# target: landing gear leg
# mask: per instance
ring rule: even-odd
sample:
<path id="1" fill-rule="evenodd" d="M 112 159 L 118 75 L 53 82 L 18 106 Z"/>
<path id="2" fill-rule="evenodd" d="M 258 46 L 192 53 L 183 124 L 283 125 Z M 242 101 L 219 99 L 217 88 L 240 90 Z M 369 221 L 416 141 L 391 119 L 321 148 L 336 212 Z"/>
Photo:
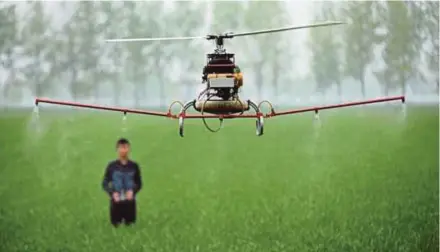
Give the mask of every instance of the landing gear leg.
<path id="1" fill-rule="evenodd" d="M 256 135 L 258 136 L 262 136 L 264 132 L 264 120 L 262 115 L 260 115 L 260 111 L 257 105 L 251 101 L 249 99 L 248 102 L 249 106 L 253 108 L 258 116 L 256 122 Z"/>
<path id="2" fill-rule="evenodd" d="M 182 137 L 184 137 L 184 120 L 187 109 L 195 105 L 195 100 L 194 100 L 186 103 L 182 108 L 179 115 L 179 135 Z"/>
<path id="3" fill-rule="evenodd" d="M 179 134 L 182 138 L 184 135 L 184 119 L 182 115 L 180 115 L 179 118 Z"/>
<path id="4" fill-rule="evenodd" d="M 256 135 L 258 136 L 262 136 L 264 132 L 264 120 L 262 116 L 261 117 L 260 115 L 256 121 Z"/>

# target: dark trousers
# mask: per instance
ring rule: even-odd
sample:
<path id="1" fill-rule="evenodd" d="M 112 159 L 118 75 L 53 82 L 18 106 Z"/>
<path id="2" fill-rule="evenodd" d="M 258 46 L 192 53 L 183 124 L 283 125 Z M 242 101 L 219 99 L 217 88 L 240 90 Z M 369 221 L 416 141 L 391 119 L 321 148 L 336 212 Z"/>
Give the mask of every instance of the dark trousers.
<path id="1" fill-rule="evenodd" d="M 110 217 L 112 225 L 117 226 L 121 224 L 123 222 L 127 225 L 134 224 L 136 220 L 136 202 L 135 200 L 127 201 L 113 202 L 115 201 L 111 200 L 110 205 Z"/>

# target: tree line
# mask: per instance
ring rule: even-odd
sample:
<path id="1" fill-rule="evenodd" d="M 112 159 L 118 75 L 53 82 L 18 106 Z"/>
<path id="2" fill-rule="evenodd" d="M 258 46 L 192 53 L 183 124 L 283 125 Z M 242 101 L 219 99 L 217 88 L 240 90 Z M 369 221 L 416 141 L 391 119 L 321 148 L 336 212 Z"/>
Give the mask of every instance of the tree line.
<path id="1" fill-rule="evenodd" d="M 149 99 L 157 97 L 159 105 L 165 105 L 167 97 L 178 87 L 185 87 L 186 96 L 191 96 L 191 89 L 200 82 L 200 76 L 204 61 L 204 41 L 182 42 L 120 43 L 110 44 L 104 42 L 105 38 L 192 36 L 211 32 L 252 30 L 283 26 L 291 23 L 285 2 L 252 1 L 244 2 L 203 1 L 175 2 L 170 6 L 160 1 L 134 2 L 93 1 L 45 3 L 39 0 L 21 3 L 1 3 L 0 8 L 0 100 L 6 103 L 18 100 L 27 92 L 34 96 L 52 96 L 65 92 L 74 100 L 97 98 L 110 95 L 115 104 L 120 104 L 122 92 L 130 92 L 136 106 Z M 359 82 L 360 92 L 365 96 L 368 85 L 366 74 L 373 73 L 385 93 L 398 89 L 405 93 L 409 86 L 418 90 L 425 89 L 438 92 L 439 84 L 438 47 L 439 3 L 410 1 L 366 2 L 323 2 L 315 10 L 315 20 L 343 20 L 349 25 L 310 29 L 308 43 L 311 56 L 309 69 L 317 92 L 324 92 L 335 85 L 341 97 L 343 81 L 349 79 Z M 254 88 L 258 98 L 262 98 L 263 87 L 271 86 L 276 96 L 282 86 L 291 85 L 295 82 L 295 47 L 287 37 L 287 33 L 244 38 L 240 43 L 231 43 L 227 48 L 236 53 L 242 69 L 247 69 L 253 77 L 246 85 Z"/>
<path id="2" fill-rule="evenodd" d="M 338 3 L 326 2 L 323 7 L 316 13 L 316 20 L 344 18 L 348 25 L 343 29 L 336 27 L 324 30 L 311 30 L 310 38 L 312 55 L 312 71 L 317 83 L 318 91 L 323 91 L 334 85 L 338 87 L 338 95 L 342 94 L 341 85 L 342 81 L 347 78 L 353 79 L 359 83 L 362 95 L 366 97 L 366 76 L 370 71 L 379 82 L 385 96 L 391 91 L 397 90 L 404 95 L 409 87 L 416 91 L 427 89 L 439 93 L 439 2 L 429 1 L 353 1 Z"/>

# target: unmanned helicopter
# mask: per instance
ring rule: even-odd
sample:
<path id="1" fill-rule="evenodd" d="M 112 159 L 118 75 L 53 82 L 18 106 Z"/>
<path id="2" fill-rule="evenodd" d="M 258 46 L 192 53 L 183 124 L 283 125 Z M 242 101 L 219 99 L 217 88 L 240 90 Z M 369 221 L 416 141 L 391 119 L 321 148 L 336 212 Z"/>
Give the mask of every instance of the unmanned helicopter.
<path id="1" fill-rule="evenodd" d="M 242 100 L 239 96 L 239 92 L 243 86 L 243 74 L 235 61 L 235 54 L 227 52 L 224 46 L 224 40 L 238 37 L 270 33 L 309 28 L 337 25 L 345 24 L 342 22 L 332 21 L 314 24 L 238 33 L 232 33 L 210 34 L 205 36 L 183 37 L 139 38 L 107 39 L 106 42 L 130 42 L 201 39 L 214 40 L 216 48 L 213 53 L 206 54 L 206 64 L 203 69 L 202 76 L 202 84 L 206 87 L 200 93 L 196 99 L 189 101 L 184 104 L 178 101 L 173 102 L 169 107 L 167 112 L 159 112 L 144 110 L 104 106 L 62 101 L 43 98 L 36 98 L 35 103 L 37 107 L 39 103 L 44 103 L 121 112 L 125 115 L 128 113 L 167 117 L 179 120 L 179 136 L 184 137 L 184 119 L 202 119 L 207 129 L 213 132 L 217 132 L 222 128 L 224 119 L 243 118 L 251 118 L 256 119 L 256 135 L 259 136 L 263 135 L 264 125 L 264 118 L 313 111 L 317 114 L 319 110 L 329 109 L 399 100 L 405 103 L 405 96 L 400 96 L 388 97 L 333 105 L 307 108 L 276 112 L 270 102 L 265 100 L 257 104 L 250 100 Z M 220 127 L 215 130 L 209 127 L 205 119 L 208 118 L 218 118 L 220 121 Z M 180 113 L 172 115 L 171 108 L 178 103 L 181 107 Z M 265 114 L 260 110 L 263 104 L 269 105 L 270 112 Z M 200 114 L 188 114 L 187 109 L 193 108 Z M 251 109 L 254 110 L 254 113 L 244 113 Z"/>

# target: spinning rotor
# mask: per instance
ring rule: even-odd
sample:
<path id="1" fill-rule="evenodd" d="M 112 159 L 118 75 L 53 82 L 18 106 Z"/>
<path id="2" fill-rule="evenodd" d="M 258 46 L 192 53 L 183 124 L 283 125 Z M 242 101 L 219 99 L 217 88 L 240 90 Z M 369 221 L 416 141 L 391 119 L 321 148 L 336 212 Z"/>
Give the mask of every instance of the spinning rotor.
<path id="1" fill-rule="evenodd" d="M 262 34 L 279 32 L 293 30 L 309 28 L 337 25 L 345 24 L 343 22 L 335 21 L 329 21 L 315 24 L 296 26 L 285 27 L 273 29 L 268 29 L 248 32 L 234 33 L 230 32 L 219 34 L 210 34 L 203 36 L 197 36 L 175 37 L 171 37 L 149 38 L 133 38 L 111 39 L 107 39 L 106 42 L 134 42 L 157 41 L 167 41 L 186 40 L 203 39 L 210 40 L 214 40 L 216 48 L 214 53 L 225 53 L 226 51 L 224 48 L 224 39 L 231 39 L 237 37 Z"/>

